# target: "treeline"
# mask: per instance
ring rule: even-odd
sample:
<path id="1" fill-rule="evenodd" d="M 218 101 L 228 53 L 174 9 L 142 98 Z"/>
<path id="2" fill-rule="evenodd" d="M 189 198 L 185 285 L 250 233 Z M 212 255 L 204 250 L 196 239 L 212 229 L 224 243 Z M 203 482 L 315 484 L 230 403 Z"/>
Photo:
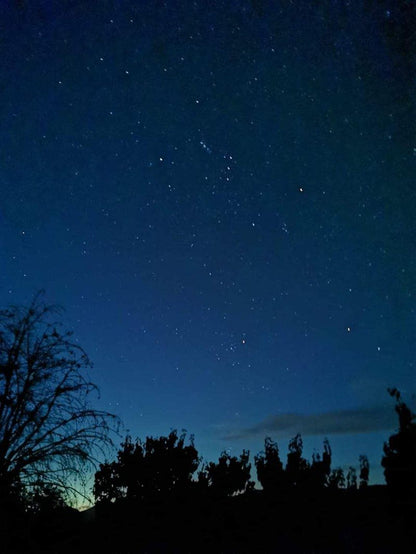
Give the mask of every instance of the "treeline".
<path id="1" fill-rule="evenodd" d="M 192 434 L 188 440 L 184 431 L 180 436 L 175 429 L 166 437 L 147 437 L 145 441 L 138 439 L 134 442 L 129 435 L 121 445 L 115 461 L 101 464 L 96 474 L 93 491 L 96 503 L 113 503 L 123 499 L 141 501 L 167 495 L 202 494 L 211 494 L 218 497 L 246 493 L 255 490 L 248 450 L 243 450 L 240 456 L 233 456 L 226 451 L 222 452 L 217 462 L 203 463 L 196 449 Z M 254 457 L 254 462 L 257 479 L 266 494 L 284 494 L 294 490 L 301 492 L 312 492 L 324 489 L 335 490 L 345 489 L 350 491 L 367 488 L 369 482 L 370 468 L 367 456 L 363 454 L 359 458 L 359 472 L 352 466 L 345 472 L 341 467 L 331 468 L 332 452 L 328 439 L 324 440 L 322 453 L 314 453 L 310 462 L 303 455 L 303 443 L 301 435 L 297 434 L 289 443 L 286 464 L 282 463 L 277 442 L 266 436 L 263 450 Z M 381 461 L 390 495 L 395 502 L 414 505 L 416 498 L 416 430 L 415 415 L 403 401 L 398 389 L 387 389 L 396 402 L 395 408 L 399 421 L 399 428 L 384 445 L 384 455 Z"/>
<path id="2" fill-rule="evenodd" d="M 134 441 L 129 437 L 122 443 L 115 462 L 101 464 L 95 475 L 94 496 L 97 502 L 113 503 L 122 499 L 143 501 L 168 495 L 201 494 L 211 494 L 218 497 L 229 496 L 253 491 L 255 483 L 251 480 L 252 470 L 248 450 L 243 450 L 240 456 L 233 456 L 226 451 L 222 452 L 217 462 L 202 463 L 194 444 L 194 437 L 190 436 L 188 442 L 184 431 L 180 436 L 174 429 L 169 435 L 156 438 L 147 437 L 145 441 L 138 440 Z M 332 452 L 329 441 L 325 438 L 322 454 L 314 453 L 310 462 L 303 457 L 303 444 L 301 435 L 297 434 L 289 443 L 289 448 L 285 467 L 280 458 L 278 444 L 269 437 L 265 438 L 264 449 L 254 457 L 257 479 L 266 493 L 276 494 L 288 492 L 294 489 L 301 491 L 316 491 L 323 488 L 356 490 L 367 486 L 369 479 L 369 464 L 367 456 L 363 455 L 359 458 L 360 469 L 358 482 L 357 470 L 351 466 L 345 476 L 342 468 L 331 469 Z"/>
<path id="3" fill-rule="evenodd" d="M 250 461 L 249 451 L 245 450 L 239 455 L 222 452 L 217 462 L 203 463 L 195 446 L 194 437 L 172 430 L 168 436 L 148 437 L 142 441 L 127 437 L 121 446 L 114 461 L 102 464 L 96 473 L 93 491 L 96 501 L 91 520 L 84 529 L 81 544 L 122 552 L 156 552 L 187 553 L 197 552 L 244 553 L 261 552 L 266 553 L 289 552 L 293 554 L 369 553 L 416 552 L 415 528 L 416 427 L 413 414 L 396 389 L 390 389 L 390 394 L 395 399 L 399 428 L 384 445 L 384 455 L 381 461 L 384 468 L 387 486 L 369 486 L 370 467 L 366 455 L 359 456 L 358 468 L 331 468 L 332 452 L 328 439 L 324 440 L 322 450 L 309 460 L 304 457 L 302 438 L 299 434 L 289 441 L 287 456 L 282 460 L 277 443 L 267 436 L 263 450 Z M 256 490 L 252 478 L 256 477 L 263 490 Z"/>
<path id="4" fill-rule="evenodd" d="M 114 446 L 110 436 L 120 423 L 116 415 L 91 408 L 90 399 L 97 387 L 83 375 L 92 364 L 86 353 L 56 319 L 60 312 L 57 307 L 45 304 L 40 290 L 29 306 L 12 306 L 0 310 L 0 510 L 8 514 L 10 503 L 19 504 L 29 510 L 48 497 L 51 502 L 65 501 L 79 494 L 78 485 L 96 469 L 96 460 L 108 457 Z M 218 461 L 202 465 L 192 437 L 186 443 L 186 435 L 173 431 L 169 436 L 135 441 L 127 437 L 113 462 L 101 464 L 95 476 L 94 495 L 97 502 L 115 502 L 124 498 L 139 500 L 157 495 L 171 494 L 188 490 L 220 496 L 230 496 L 254 490 L 249 453 L 245 449 L 239 457 L 223 452 Z M 329 442 L 325 439 L 322 454 L 315 454 L 310 461 L 304 459 L 302 437 L 298 434 L 290 441 L 286 464 L 280 458 L 278 446 L 271 438 L 266 438 L 263 451 L 253 457 L 257 478 L 265 492 L 276 493 L 287 490 L 350 489 L 365 488 L 369 479 L 369 464 L 365 454 L 359 458 L 359 473 L 353 466 L 345 472 L 340 468 L 331 469 L 332 454 Z M 416 498 L 416 432 L 415 415 L 403 401 L 397 389 L 390 389 L 399 419 L 399 429 L 384 445 L 383 465 L 387 486 L 396 500 Z"/>
<path id="5" fill-rule="evenodd" d="M 322 452 L 305 460 L 301 435 L 297 435 L 290 441 L 286 460 L 282 461 L 277 443 L 269 437 L 265 439 L 264 450 L 255 456 L 253 469 L 246 449 L 237 457 L 223 451 L 217 462 L 203 463 L 195 447 L 193 438 L 173 431 L 167 436 L 137 440 L 126 437 L 113 461 L 96 466 L 96 461 L 113 455 L 111 432 L 117 430 L 118 417 L 91 408 L 90 397 L 97 387 L 85 378 L 84 371 L 92 365 L 85 352 L 56 319 L 59 309 L 44 303 L 40 292 L 29 306 L 12 306 L 0 312 L 0 552 L 50 553 L 89 552 L 136 553 L 253 552 L 329 553 L 416 552 L 414 539 L 416 494 L 416 416 L 403 401 L 398 390 L 390 389 L 399 421 L 398 430 L 385 442 L 382 463 L 387 486 L 368 487 L 370 469 L 366 456 L 360 456 L 358 469 L 331 468 L 332 454 L 329 442 L 325 439 Z M 83 513 L 69 507 L 71 498 L 83 497 L 82 483 L 91 478 L 93 466 L 95 507 Z M 263 490 L 256 490 L 252 478 L 254 470 Z"/>

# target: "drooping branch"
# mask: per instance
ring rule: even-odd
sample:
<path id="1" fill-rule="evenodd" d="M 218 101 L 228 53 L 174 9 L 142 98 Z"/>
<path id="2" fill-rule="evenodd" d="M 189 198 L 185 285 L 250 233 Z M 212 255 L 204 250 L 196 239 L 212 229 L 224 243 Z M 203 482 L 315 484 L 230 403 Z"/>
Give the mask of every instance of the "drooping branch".
<path id="1" fill-rule="evenodd" d="M 90 395 L 98 389 L 83 373 L 92 365 L 85 351 L 71 339 L 71 333 L 61 330 L 61 324 L 53 319 L 60 312 L 56 307 L 45 305 L 39 293 L 28 308 L 14 306 L 0 312 L 0 483 L 18 481 L 29 487 L 43 479 L 59 481 L 61 489 L 68 476 L 80 476 L 83 469 L 97 462 L 97 458 L 112 445 L 111 434 L 118 426 L 118 418 L 106 412 L 92 409 L 89 404 Z"/>

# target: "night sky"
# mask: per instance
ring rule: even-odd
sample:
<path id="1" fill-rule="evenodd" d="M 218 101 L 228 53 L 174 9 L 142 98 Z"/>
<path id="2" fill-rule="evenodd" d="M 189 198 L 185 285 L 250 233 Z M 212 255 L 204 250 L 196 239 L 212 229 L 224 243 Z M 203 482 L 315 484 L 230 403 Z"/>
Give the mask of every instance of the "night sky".
<path id="1" fill-rule="evenodd" d="M 0 304 L 28 303 L 38 289 L 45 289 L 45 301 L 65 307 L 64 319 L 95 364 L 89 375 L 102 391 L 94 406 L 118 414 L 133 437 L 168 434 L 172 427 L 194 433 L 196 447 L 206 460 L 215 460 L 224 448 L 237 455 L 246 447 L 256 455 L 268 434 L 278 442 L 284 459 L 289 438 L 301 431 L 308 458 L 327 435 L 333 450 L 333 466 L 358 465 L 359 454 L 369 455 L 372 482 L 383 482 L 380 464 L 383 443 L 397 424 L 387 386 L 397 386 L 408 402 L 415 390 L 415 175 L 414 58 L 409 40 L 413 25 L 410 1 L 175 0 L 159 1 L 2 1 L 0 9 L 0 126 Z"/>

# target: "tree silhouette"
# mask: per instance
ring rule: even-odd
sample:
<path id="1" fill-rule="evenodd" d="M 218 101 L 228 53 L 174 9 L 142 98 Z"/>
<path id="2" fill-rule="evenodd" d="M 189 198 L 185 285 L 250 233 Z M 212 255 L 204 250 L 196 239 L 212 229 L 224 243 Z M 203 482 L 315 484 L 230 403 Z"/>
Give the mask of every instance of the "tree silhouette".
<path id="1" fill-rule="evenodd" d="M 99 465 L 99 469 L 95 474 L 93 491 L 96 502 L 113 502 L 127 496 L 128 486 L 122 482 L 119 473 L 119 463 L 115 461 L 108 463 L 102 463 Z"/>
<path id="2" fill-rule="evenodd" d="M 13 306 L 0 311 L 0 498 L 4 501 L 8 496 L 25 495 L 42 486 L 48 486 L 67 494 L 71 492 L 77 493 L 74 483 L 90 469 L 96 458 L 111 442 L 109 435 L 112 424 L 116 422 L 115 417 L 108 413 L 91 409 L 88 404 L 89 396 L 97 388 L 83 375 L 82 370 L 92 365 L 83 349 L 71 340 L 71 333 L 60 330 L 60 324 L 53 320 L 59 311 L 56 307 L 44 305 L 39 292 L 28 307 Z"/>
<path id="3" fill-rule="evenodd" d="M 368 485 L 370 469 L 368 458 L 366 455 L 360 455 L 359 459 L 360 469 L 360 488 L 362 489 L 367 487 Z"/>
<path id="4" fill-rule="evenodd" d="M 325 439 L 323 444 L 324 448 L 322 458 L 319 453 L 313 454 L 312 461 L 309 472 L 309 486 L 314 489 L 319 488 L 323 488 L 327 483 L 328 477 L 330 473 L 331 469 L 332 451 L 328 439 Z"/>
<path id="5" fill-rule="evenodd" d="M 258 480 L 266 492 L 275 492 L 284 487 L 285 481 L 285 475 L 282 463 L 279 456 L 278 444 L 269 437 L 265 437 L 264 450 L 255 456 L 255 464 L 257 472 L 257 476 Z"/>
<path id="6" fill-rule="evenodd" d="M 139 439 L 135 442 L 128 436 L 122 444 L 117 456 L 117 461 L 110 463 L 100 464 L 100 469 L 95 473 L 94 495 L 97 501 L 113 502 L 121 498 L 126 498 L 130 500 L 145 500 L 156 496 L 160 497 L 183 492 L 190 488 L 192 481 L 192 476 L 199 464 L 199 457 L 193 441 L 193 436 L 190 437 L 190 444 L 185 445 L 186 433 L 184 432 L 179 436 L 175 429 L 166 437 L 147 437 L 143 443 Z"/>
<path id="7" fill-rule="evenodd" d="M 199 483 L 206 486 L 215 494 L 222 496 L 230 496 L 237 493 L 245 492 L 253 488 L 254 484 L 250 479 L 251 464 L 249 462 L 249 451 L 244 449 L 239 458 L 232 456 L 226 451 L 222 452 L 217 463 L 211 462 L 205 466 L 199 474 Z"/>
<path id="8" fill-rule="evenodd" d="M 289 451 L 287 457 L 286 471 L 285 471 L 288 484 L 291 486 L 301 486 L 305 483 L 309 476 L 309 471 L 310 467 L 308 461 L 302 457 L 303 449 L 303 442 L 300 434 L 297 434 L 289 443 Z"/>
<path id="9" fill-rule="evenodd" d="M 255 463 L 257 471 L 257 477 L 264 490 L 268 492 L 274 492 L 284 489 L 288 486 L 305 487 L 311 489 L 318 489 L 322 488 L 327 484 L 327 480 L 330 473 L 332 452 L 328 439 L 324 439 L 324 450 L 322 454 L 314 453 L 311 464 L 302 457 L 303 445 L 301 435 L 297 434 L 289 443 L 289 451 L 287 459 L 286 469 L 283 469 L 283 465 L 280 459 L 277 443 L 272 441 L 270 437 L 266 437 L 264 450 L 255 456 Z"/>
<path id="10" fill-rule="evenodd" d="M 416 497 L 416 416 L 406 404 L 402 401 L 400 392 L 396 389 L 388 389 L 389 394 L 396 400 L 395 410 L 399 418 L 399 428 L 398 432 L 390 436 L 389 440 L 384 445 L 384 454 L 382 461 L 386 482 L 393 497 L 398 501 L 415 503 Z"/>
<path id="11" fill-rule="evenodd" d="M 346 480 L 346 486 L 348 490 L 357 490 L 357 476 L 355 467 L 351 466 L 350 466 L 347 473 Z"/>
<path id="12" fill-rule="evenodd" d="M 67 506 L 60 489 L 52 485 L 44 485 L 33 490 L 33 492 L 28 499 L 27 507 L 33 513 L 41 512 L 44 514 L 50 514 L 65 510 Z"/>
<path id="13" fill-rule="evenodd" d="M 344 472 L 342 468 L 334 468 L 331 472 L 328 477 L 328 482 L 327 484 L 329 489 L 337 489 L 344 488 L 345 486 L 345 477 Z"/>

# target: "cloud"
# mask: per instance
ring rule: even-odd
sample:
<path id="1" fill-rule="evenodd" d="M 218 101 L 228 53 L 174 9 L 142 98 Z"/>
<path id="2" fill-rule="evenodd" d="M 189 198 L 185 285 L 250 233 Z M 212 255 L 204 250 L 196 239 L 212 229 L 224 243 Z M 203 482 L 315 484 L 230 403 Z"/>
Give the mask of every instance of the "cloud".
<path id="1" fill-rule="evenodd" d="M 250 438 L 272 434 L 294 435 L 300 432 L 303 436 L 314 435 L 324 435 L 368 433 L 378 431 L 391 430 L 397 427 L 397 416 L 390 405 L 348 410 L 341 410 L 311 414 L 289 413 L 284 413 L 271 416 L 259 423 L 247 428 L 229 432 L 224 438 L 228 440 Z"/>

